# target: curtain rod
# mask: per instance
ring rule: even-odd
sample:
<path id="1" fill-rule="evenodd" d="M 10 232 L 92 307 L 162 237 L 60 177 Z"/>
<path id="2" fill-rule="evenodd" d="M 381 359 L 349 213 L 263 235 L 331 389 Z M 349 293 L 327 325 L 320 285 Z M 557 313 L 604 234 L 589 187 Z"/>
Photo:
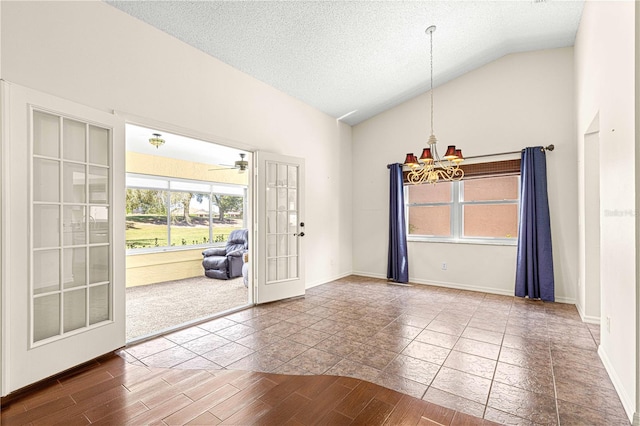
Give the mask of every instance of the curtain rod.
<path id="1" fill-rule="evenodd" d="M 487 154 L 474 156 L 464 157 L 464 159 L 471 159 L 489 157 L 505 155 L 516 154 L 520 153 L 524 151 L 524 147 L 522 150 L 518 151 L 505 152 L 492 154 Z M 549 151 L 553 151 L 556 147 L 552 144 L 548 145 L 542 149 Z M 389 167 L 393 164 L 387 164 L 387 168 L 391 168 Z"/>
<path id="2" fill-rule="evenodd" d="M 470 159 L 488 157 L 505 155 L 514 154 L 518 154 L 525 150 L 523 149 L 519 151 L 516 151 L 506 152 L 491 154 L 478 155 L 474 156 L 464 157 L 466 159 Z M 549 151 L 553 151 L 556 147 L 552 144 L 548 145 L 542 149 Z"/>

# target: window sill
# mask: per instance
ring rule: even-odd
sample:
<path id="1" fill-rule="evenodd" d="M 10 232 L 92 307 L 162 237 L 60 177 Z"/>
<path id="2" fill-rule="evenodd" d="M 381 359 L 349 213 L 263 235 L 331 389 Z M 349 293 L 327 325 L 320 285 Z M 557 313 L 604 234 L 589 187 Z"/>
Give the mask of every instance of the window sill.
<path id="1" fill-rule="evenodd" d="M 462 244 L 473 245 L 481 245 L 504 246 L 510 246 L 517 247 L 517 240 L 510 241 L 504 240 L 474 239 L 444 239 L 430 238 L 411 236 L 407 236 L 407 242 L 430 243 Z"/>
<path id="2" fill-rule="evenodd" d="M 220 242 L 216 243 L 210 243 L 198 245 L 186 246 L 160 247 L 145 248 L 135 249 L 126 249 L 126 256 L 148 254 L 153 254 L 169 252 L 174 252 L 194 250 L 199 250 L 214 247 L 225 247 L 226 242 Z"/>

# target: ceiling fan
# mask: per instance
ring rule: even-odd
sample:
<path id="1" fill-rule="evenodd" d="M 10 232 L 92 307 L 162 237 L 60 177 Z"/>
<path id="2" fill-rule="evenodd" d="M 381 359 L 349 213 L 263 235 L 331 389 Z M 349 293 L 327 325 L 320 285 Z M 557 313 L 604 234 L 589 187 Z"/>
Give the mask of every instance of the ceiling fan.
<path id="1" fill-rule="evenodd" d="M 237 169 L 239 173 L 243 173 L 247 170 L 248 166 L 248 161 L 244 160 L 246 155 L 247 154 L 241 153 L 238 155 L 240 156 L 240 160 L 235 161 L 233 165 L 221 165 L 222 167 L 207 169 L 210 171 L 224 170 L 228 170 Z"/>

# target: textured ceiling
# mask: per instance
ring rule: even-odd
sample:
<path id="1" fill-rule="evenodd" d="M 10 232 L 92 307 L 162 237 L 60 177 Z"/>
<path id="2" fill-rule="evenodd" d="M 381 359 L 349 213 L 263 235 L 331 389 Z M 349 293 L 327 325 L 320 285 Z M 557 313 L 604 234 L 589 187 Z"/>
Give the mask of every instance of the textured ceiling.
<path id="1" fill-rule="evenodd" d="M 106 1 L 111 5 L 296 98 L 336 118 L 356 110 L 342 121 L 353 125 L 429 90 L 429 39 L 424 32 L 429 25 L 438 26 L 434 36 L 434 82 L 436 86 L 510 53 L 573 46 L 583 6 L 583 1 L 376 1 Z"/>

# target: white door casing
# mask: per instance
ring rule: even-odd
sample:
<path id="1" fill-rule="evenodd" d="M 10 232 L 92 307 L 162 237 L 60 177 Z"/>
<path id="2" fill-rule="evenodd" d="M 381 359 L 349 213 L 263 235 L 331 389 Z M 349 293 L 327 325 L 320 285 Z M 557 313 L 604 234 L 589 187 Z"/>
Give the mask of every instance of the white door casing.
<path id="1" fill-rule="evenodd" d="M 263 152 L 257 152 L 255 156 L 257 169 L 256 178 L 257 212 L 255 216 L 257 220 L 255 228 L 257 245 L 255 254 L 258 260 L 254 301 L 259 304 L 304 295 L 305 291 L 304 246 L 304 159 Z"/>
<path id="2" fill-rule="evenodd" d="M 2 283 L 2 396 L 123 346 L 125 342 L 125 317 L 124 200 L 124 121 L 116 116 L 17 85 L 2 82 L 3 95 L 2 172 L 2 233 L 4 237 Z"/>

